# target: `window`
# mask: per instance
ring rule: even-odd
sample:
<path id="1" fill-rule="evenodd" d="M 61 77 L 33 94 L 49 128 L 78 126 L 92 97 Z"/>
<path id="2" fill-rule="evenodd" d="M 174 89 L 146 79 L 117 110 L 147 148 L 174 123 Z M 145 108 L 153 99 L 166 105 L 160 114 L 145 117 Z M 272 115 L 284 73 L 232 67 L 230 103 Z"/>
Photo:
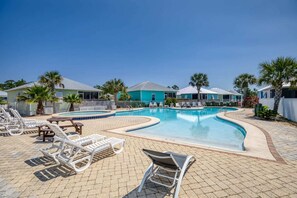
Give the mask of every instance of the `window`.
<path id="1" fill-rule="evenodd" d="M 230 99 L 230 95 L 223 95 L 223 99 L 226 100 Z"/>
<path id="2" fill-rule="evenodd" d="M 198 94 L 192 94 L 192 99 L 198 99 Z"/>
<path id="3" fill-rule="evenodd" d="M 286 98 L 297 98 L 297 90 L 296 89 L 284 88 L 283 88 L 282 92 L 282 96 Z"/>
<path id="4" fill-rule="evenodd" d="M 202 99 L 205 100 L 207 99 L 207 94 L 202 94 Z"/>
<path id="5" fill-rule="evenodd" d="M 274 98 L 275 94 L 275 90 L 273 89 L 271 90 L 270 91 L 270 98 Z"/>
<path id="6" fill-rule="evenodd" d="M 153 93 L 152 96 L 152 101 L 155 101 L 155 93 Z"/>
<path id="7" fill-rule="evenodd" d="M 98 92 L 87 92 L 79 91 L 78 93 L 81 99 L 86 100 L 98 100 L 99 96 Z"/>

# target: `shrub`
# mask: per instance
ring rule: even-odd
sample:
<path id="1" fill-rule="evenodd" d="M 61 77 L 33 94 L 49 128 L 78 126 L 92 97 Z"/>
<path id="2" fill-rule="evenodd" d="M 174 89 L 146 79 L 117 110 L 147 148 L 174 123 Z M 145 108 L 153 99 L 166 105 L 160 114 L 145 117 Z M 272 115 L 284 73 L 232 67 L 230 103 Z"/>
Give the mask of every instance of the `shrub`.
<path id="1" fill-rule="evenodd" d="M 275 118 L 277 114 L 277 112 L 273 110 L 270 110 L 268 106 L 262 106 L 262 108 L 257 112 L 258 116 L 258 117 L 263 118 L 268 120 L 269 119 Z"/>
<path id="2" fill-rule="evenodd" d="M 250 97 L 246 97 L 243 102 L 243 107 L 250 108 L 256 107 L 254 106 L 259 103 L 259 98 L 256 96 L 248 96 Z"/>
<path id="3" fill-rule="evenodd" d="M 176 98 L 167 98 L 165 101 L 165 105 L 171 106 L 169 105 L 172 103 L 173 103 L 175 107 L 176 101 L 177 103 Z"/>

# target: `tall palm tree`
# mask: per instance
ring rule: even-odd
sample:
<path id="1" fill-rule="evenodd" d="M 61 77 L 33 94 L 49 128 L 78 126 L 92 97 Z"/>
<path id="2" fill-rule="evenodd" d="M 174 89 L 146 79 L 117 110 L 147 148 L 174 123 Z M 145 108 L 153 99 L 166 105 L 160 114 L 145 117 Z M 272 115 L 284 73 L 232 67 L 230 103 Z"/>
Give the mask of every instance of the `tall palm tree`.
<path id="1" fill-rule="evenodd" d="M 200 101 L 200 93 L 201 87 L 206 86 L 204 87 L 208 87 L 209 86 L 209 82 L 208 79 L 207 74 L 201 73 L 195 73 L 195 74 L 191 76 L 191 82 L 190 80 L 189 85 L 194 86 L 192 87 L 196 87 L 198 93 L 198 97 L 197 100 Z"/>
<path id="2" fill-rule="evenodd" d="M 115 77 L 115 79 L 107 81 L 102 87 L 103 92 L 106 94 L 108 93 L 114 95 L 115 104 L 117 104 L 118 99 L 117 98 L 118 93 L 124 89 L 125 88 L 125 84 L 124 83 L 121 79 L 116 79 Z"/>
<path id="3" fill-rule="evenodd" d="M 257 80 L 255 76 L 251 74 L 245 73 L 242 74 L 235 78 L 234 83 L 233 81 L 234 87 L 235 88 L 239 89 L 240 92 L 243 93 L 243 98 L 246 98 L 247 94 L 247 92 L 250 84 L 251 85 L 256 84 Z"/>
<path id="4" fill-rule="evenodd" d="M 277 111 L 282 94 L 282 87 L 284 83 L 290 83 L 291 87 L 296 86 L 297 82 L 297 62 L 295 58 L 289 57 L 279 57 L 269 62 L 264 62 L 260 63 L 260 76 L 258 81 L 259 85 L 266 84 L 270 84 L 275 89 L 274 104 L 274 111 Z"/>
<path id="5" fill-rule="evenodd" d="M 63 96 L 63 101 L 67 103 L 70 103 L 70 106 L 69 111 L 74 111 L 74 104 L 79 104 L 81 103 L 81 99 L 78 94 L 70 94 L 68 95 L 64 97 Z"/>
<path id="6" fill-rule="evenodd" d="M 64 84 L 62 83 L 63 79 L 62 75 L 57 71 L 50 71 L 48 72 L 47 72 L 43 75 L 39 77 L 39 83 L 43 84 L 44 86 L 48 87 L 51 93 L 53 98 L 55 97 L 55 86 L 58 86 L 64 88 Z M 55 105 L 54 101 L 52 101 L 53 105 L 53 110 L 55 114 Z"/>
<path id="7" fill-rule="evenodd" d="M 50 90 L 46 87 L 38 85 L 35 85 L 31 87 L 26 89 L 23 94 L 17 97 L 18 100 L 20 101 L 24 101 L 28 103 L 37 103 L 36 115 L 37 114 L 43 114 L 44 112 L 44 107 L 43 103 L 47 101 L 53 100 Z"/>

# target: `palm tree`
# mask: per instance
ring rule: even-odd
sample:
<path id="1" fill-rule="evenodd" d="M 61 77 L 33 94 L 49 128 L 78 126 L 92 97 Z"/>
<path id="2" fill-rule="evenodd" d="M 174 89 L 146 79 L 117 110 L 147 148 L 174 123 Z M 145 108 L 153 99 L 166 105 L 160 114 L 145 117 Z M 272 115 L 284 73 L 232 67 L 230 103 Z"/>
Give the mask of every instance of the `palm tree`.
<path id="1" fill-rule="evenodd" d="M 274 102 L 274 106 L 273 110 L 277 112 L 279 104 L 282 94 L 282 87 L 284 83 L 290 83 L 291 88 L 292 87 L 296 86 L 297 82 L 297 62 L 295 58 L 289 57 L 279 57 L 269 62 L 264 62 L 260 63 L 260 76 L 258 81 L 259 85 L 266 84 L 270 84 L 275 90 Z"/>
<path id="2" fill-rule="evenodd" d="M 173 85 L 171 88 L 175 90 L 179 90 L 179 87 L 177 85 Z"/>
<path id="3" fill-rule="evenodd" d="M 200 101 L 200 91 L 202 86 L 208 87 L 209 86 L 209 82 L 208 79 L 207 74 L 201 73 L 195 73 L 195 74 L 191 76 L 191 81 L 189 82 L 189 86 L 190 85 L 197 88 L 198 96 L 197 100 Z"/>
<path id="4" fill-rule="evenodd" d="M 243 98 L 246 98 L 247 94 L 247 92 L 250 84 L 251 85 L 256 84 L 257 80 L 255 76 L 251 74 L 245 73 L 242 74 L 235 78 L 234 83 L 233 81 L 234 87 L 235 89 L 236 87 L 239 91 L 239 92 L 243 93 Z"/>
<path id="5" fill-rule="evenodd" d="M 37 114 L 43 114 L 44 112 L 44 107 L 43 103 L 47 101 L 54 100 L 52 97 L 50 90 L 46 87 L 38 85 L 35 85 L 31 87 L 26 89 L 23 94 L 17 97 L 18 100 L 20 101 L 24 101 L 30 103 L 37 103 L 36 115 Z"/>
<path id="6" fill-rule="evenodd" d="M 43 75 L 39 77 L 39 83 L 43 84 L 44 85 L 49 88 L 49 89 L 51 93 L 53 98 L 55 97 L 55 86 L 58 86 L 64 88 L 64 84 L 62 83 L 63 79 L 63 78 L 59 72 L 57 71 L 50 71 L 48 72 L 47 72 Z M 53 110 L 55 114 L 55 105 L 54 101 L 52 101 L 53 105 Z"/>
<path id="7" fill-rule="evenodd" d="M 68 95 L 64 97 L 63 96 L 63 101 L 67 103 L 70 103 L 70 106 L 69 111 L 74 111 L 74 104 L 79 104 L 81 103 L 81 99 L 78 94 L 70 94 Z"/>
<path id="8" fill-rule="evenodd" d="M 106 94 L 108 93 L 114 95 L 115 104 L 117 104 L 117 96 L 118 92 L 122 91 L 125 86 L 124 82 L 120 79 L 116 79 L 115 77 L 115 79 L 107 81 L 102 87 L 103 92 Z"/>

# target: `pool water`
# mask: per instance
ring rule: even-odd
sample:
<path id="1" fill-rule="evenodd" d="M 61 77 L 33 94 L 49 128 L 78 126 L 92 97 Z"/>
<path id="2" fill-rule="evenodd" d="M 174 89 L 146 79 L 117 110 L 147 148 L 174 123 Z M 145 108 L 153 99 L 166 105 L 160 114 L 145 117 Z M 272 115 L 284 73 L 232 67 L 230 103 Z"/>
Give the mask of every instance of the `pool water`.
<path id="1" fill-rule="evenodd" d="M 237 124 L 217 118 L 216 115 L 220 110 L 222 108 L 205 108 L 201 110 L 180 110 L 157 108 L 152 109 L 147 108 L 138 111 L 122 112 L 116 113 L 116 116 L 152 116 L 160 119 L 160 123 L 156 125 L 133 131 L 129 131 L 129 133 L 137 134 L 143 136 L 147 136 L 163 138 L 175 141 L 180 141 L 200 144 L 207 146 L 221 148 L 231 150 L 238 150 L 242 151 L 244 148 L 243 143 L 245 136 L 245 130 Z M 237 110 L 234 108 L 223 108 L 227 111 L 232 111 Z"/>
<path id="2" fill-rule="evenodd" d="M 58 115 L 65 116 L 84 116 L 93 115 L 97 115 L 101 114 L 108 113 L 107 111 L 74 111 L 76 112 L 71 112 L 61 113 Z"/>

